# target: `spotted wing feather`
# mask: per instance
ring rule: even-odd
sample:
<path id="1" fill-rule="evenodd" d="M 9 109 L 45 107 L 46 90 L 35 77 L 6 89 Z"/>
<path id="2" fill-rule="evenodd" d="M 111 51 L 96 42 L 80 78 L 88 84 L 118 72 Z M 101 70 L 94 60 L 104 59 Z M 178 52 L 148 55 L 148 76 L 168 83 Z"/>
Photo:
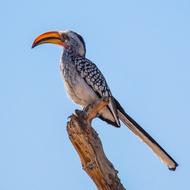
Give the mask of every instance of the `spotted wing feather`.
<path id="1" fill-rule="evenodd" d="M 120 126 L 120 123 L 118 118 L 117 111 L 114 100 L 112 97 L 112 96 L 111 92 L 103 75 L 96 65 L 89 60 L 85 58 L 79 57 L 78 56 L 75 60 L 75 65 L 77 70 L 80 75 L 93 90 L 99 98 L 106 97 L 110 97 L 110 102 L 108 106 L 108 108 L 111 112 L 116 121 L 117 125 Z"/>

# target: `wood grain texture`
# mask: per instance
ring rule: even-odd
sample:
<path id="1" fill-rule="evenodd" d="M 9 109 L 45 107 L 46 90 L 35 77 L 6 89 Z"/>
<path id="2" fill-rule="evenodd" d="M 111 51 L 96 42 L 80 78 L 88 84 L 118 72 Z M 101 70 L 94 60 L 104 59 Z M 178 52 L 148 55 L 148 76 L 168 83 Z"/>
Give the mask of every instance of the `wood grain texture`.
<path id="1" fill-rule="evenodd" d="M 92 128 L 91 124 L 91 120 L 96 116 L 99 110 L 100 110 L 108 104 L 108 99 L 102 99 L 102 100 L 93 105 L 89 106 L 85 111 L 81 111 L 77 110 L 70 118 L 70 120 L 67 125 L 67 129 L 69 137 L 80 158 L 82 166 L 85 171 L 89 175 L 96 185 L 98 190 L 123 190 L 125 189 L 121 183 L 118 177 L 118 171 L 114 167 L 112 163 L 108 160 L 104 152 L 102 144 L 100 139 L 96 131 Z"/>

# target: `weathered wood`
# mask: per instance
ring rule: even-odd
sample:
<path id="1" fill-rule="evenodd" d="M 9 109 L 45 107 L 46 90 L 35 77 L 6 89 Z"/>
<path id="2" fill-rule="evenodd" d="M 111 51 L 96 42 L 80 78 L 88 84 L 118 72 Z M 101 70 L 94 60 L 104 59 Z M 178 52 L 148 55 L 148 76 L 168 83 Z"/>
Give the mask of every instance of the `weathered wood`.
<path id="1" fill-rule="evenodd" d="M 79 155 L 81 162 L 83 168 L 86 172 L 92 179 L 96 185 L 99 190 L 123 190 L 125 189 L 121 183 L 117 175 L 118 171 L 114 169 L 114 167 L 110 161 L 107 158 L 103 150 L 102 144 L 100 139 L 97 133 L 91 126 L 91 120 L 97 115 L 98 111 L 108 104 L 108 99 L 104 99 L 95 104 L 88 107 L 85 111 L 81 111 L 77 110 L 76 113 L 71 116 L 69 121 L 67 125 L 67 129 L 69 137 L 74 147 Z"/>

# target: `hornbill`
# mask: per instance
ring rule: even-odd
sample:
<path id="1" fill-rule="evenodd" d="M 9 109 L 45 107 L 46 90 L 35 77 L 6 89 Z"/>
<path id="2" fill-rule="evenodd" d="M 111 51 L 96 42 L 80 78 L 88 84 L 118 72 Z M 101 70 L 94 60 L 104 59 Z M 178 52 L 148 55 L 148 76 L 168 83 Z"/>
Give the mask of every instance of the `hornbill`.
<path id="1" fill-rule="evenodd" d="M 78 104 L 84 108 L 100 99 L 105 97 L 109 98 L 109 102 L 107 106 L 100 111 L 99 110 L 98 116 L 99 118 L 116 127 L 120 127 L 120 120 L 136 135 L 151 148 L 156 155 L 167 165 L 170 170 L 175 170 L 178 165 L 174 159 L 142 128 L 133 118 L 128 115 L 120 104 L 112 94 L 110 89 L 102 73 L 95 64 L 85 57 L 86 52 L 86 48 L 84 40 L 81 35 L 75 32 L 68 30 L 63 31 L 53 31 L 44 33 L 40 35 L 35 39 L 33 43 L 32 48 L 41 44 L 50 43 L 54 44 L 59 45 L 63 47 L 63 51 L 60 64 L 60 68 L 62 76 L 64 80 L 65 87 L 68 94 L 73 101 Z"/>

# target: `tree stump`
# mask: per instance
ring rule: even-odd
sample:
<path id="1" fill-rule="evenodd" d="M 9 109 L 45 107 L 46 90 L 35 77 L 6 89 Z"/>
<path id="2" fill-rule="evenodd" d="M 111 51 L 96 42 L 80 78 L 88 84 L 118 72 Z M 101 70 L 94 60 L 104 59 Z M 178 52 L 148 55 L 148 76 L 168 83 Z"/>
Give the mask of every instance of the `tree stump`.
<path id="1" fill-rule="evenodd" d="M 105 98 L 92 105 L 91 104 L 87 109 L 82 111 L 76 110 L 75 114 L 71 115 L 70 120 L 67 125 L 67 131 L 70 139 L 80 158 L 82 166 L 85 171 L 91 178 L 94 182 L 99 190 L 125 190 L 118 177 L 118 171 L 114 167 L 112 163 L 108 160 L 104 152 L 101 141 L 96 131 L 92 128 L 91 123 L 92 119 L 96 117 L 98 112 L 99 111 L 108 104 L 108 99 Z"/>

